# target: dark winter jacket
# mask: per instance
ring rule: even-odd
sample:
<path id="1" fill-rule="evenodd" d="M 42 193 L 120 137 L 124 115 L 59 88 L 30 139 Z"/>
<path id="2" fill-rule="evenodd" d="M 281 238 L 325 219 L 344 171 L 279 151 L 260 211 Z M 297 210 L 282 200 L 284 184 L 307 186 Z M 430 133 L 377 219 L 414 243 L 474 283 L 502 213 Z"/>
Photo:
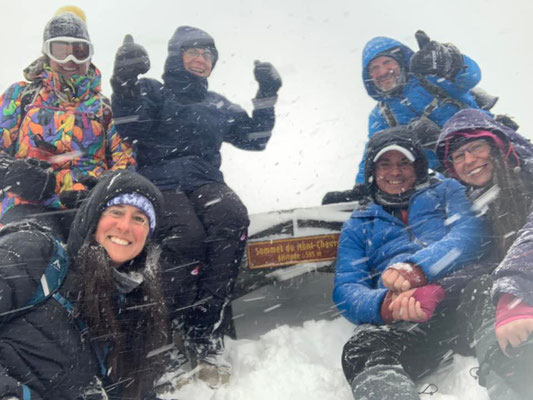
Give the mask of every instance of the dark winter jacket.
<path id="1" fill-rule="evenodd" d="M 164 85 L 153 79 L 140 79 L 140 95 L 136 97 L 114 93 L 112 97 L 112 103 L 119 133 L 136 144 L 139 168 L 139 172 L 153 182 L 161 189 L 175 189 L 190 191 L 204 184 L 214 182 L 224 183 L 222 171 L 220 171 L 221 159 L 220 149 L 223 142 L 228 142 L 239 148 L 247 150 L 263 150 L 269 140 L 275 119 L 273 99 L 254 99 L 253 118 L 249 117 L 245 110 L 218 94 L 207 90 L 207 79 L 190 74 L 183 68 L 182 50 L 188 46 L 209 47 L 216 50 L 213 39 L 203 31 L 189 27 L 180 27 L 169 42 L 169 53 L 163 77 Z"/>
<path id="2" fill-rule="evenodd" d="M 471 212 L 471 205 L 466 196 L 464 187 L 452 179 L 446 179 L 441 182 L 432 184 L 417 191 L 410 199 L 408 209 L 408 226 L 384 210 L 382 206 L 372 203 L 364 209 L 356 210 L 343 227 L 338 247 L 334 293 L 333 298 L 338 307 L 346 318 L 357 324 L 365 323 L 382 324 L 380 308 L 387 291 L 382 284 L 381 275 L 389 265 L 400 262 L 411 263 L 420 267 L 429 283 L 434 282 L 476 259 L 480 254 L 482 224 Z"/>
<path id="3" fill-rule="evenodd" d="M 496 301 L 502 293 L 508 293 L 526 301 L 529 305 L 533 305 L 533 204 L 530 208 L 528 217 L 507 254 L 493 273 L 494 284 L 493 289 L 493 296 Z M 450 119 L 443 129 L 439 141 L 437 149 L 440 158 L 444 159 L 446 152 L 446 139 L 452 136 L 457 132 L 479 129 L 487 130 L 497 134 L 507 143 L 511 143 L 519 158 L 520 168 L 526 182 L 533 182 L 533 145 L 526 139 L 516 132 L 504 125 L 500 124 L 479 110 L 467 109 L 460 112 Z M 513 158 L 509 159 L 514 162 Z"/>
<path id="4" fill-rule="evenodd" d="M 68 270 L 68 275 L 59 291 L 60 295 L 74 306 L 77 296 L 75 263 L 73 261 L 84 242 L 90 239 L 107 201 L 120 193 L 131 192 L 141 193 L 152 201 L 158 216 L 161 208 L 160 193 L 142 177 L 129 171 L 122 171 L 104 177 L 77 213 L 68 241 L 68 249 L 66 253 L 53 232 L 38 227 L 30 222 L 8 225 L 0 231 L 0 367 L 0 398 L 14 396 L 23 399 L 80 399 L 89 393 L 94 393 L 92 399 L 103 399 L 102 379 L 107 383 L 104 369 L 106 365 L 98 360 L 97 352 L 102 356 L 105 343 L 91 339 L 90 331 L 82 334 L 79 323 L 56 298 L 51 297 L 29 308 L 23 309 L 37 292 L 40 280 L 47 265 L 58 263 Z M 130 295 L 135 297 L 134 293 L 123 296 L 126 304 Z"/>
<path id="5" fill-rule="evenodd" d="M 386 104 L 392 113 L 398 125 L 404 125 L 421 117 L 429 105 L 436 99 L 437 105 L 427 116 L 440 127 L 454 114 L 460 109 L 457 105 L 438 97 L 423 87 L 419 79 L 414 74 L 408 73 L 406 82 L 400 90 L 388 95 L 381 94 L 376 88 L 369 74 L 368 65 L 379 54 L 396 48 L 400 50 L 398 60 L 401 67 L 407 70 L 413 51 L 403 44 L 393 39 L 385 37 L 376 37 L 367 43 L 363 52 L 363 82 L 369 95 L 380 103 L 370 112 L 368 127 L 370 137 L 376 132 L 390 127 L 379 104 Z M 426 76 L 429 83 L 447 92 L 451 98 L 456 99 L 470 107 L 479 108 L 469 91 L 481 80 L 481 72 L 477 64 L 467 56 L 463 55 L 464 66 L 452 81 L 434 76 Z M 430 168 L 436 168 L 439 164 L 434 152 L 426 150 Z M 356 183 L 362 183 L 364 179 L 364 169 L 365 159 L 364 156 L 359 166 L 359 171 L 356 178 Z"/>

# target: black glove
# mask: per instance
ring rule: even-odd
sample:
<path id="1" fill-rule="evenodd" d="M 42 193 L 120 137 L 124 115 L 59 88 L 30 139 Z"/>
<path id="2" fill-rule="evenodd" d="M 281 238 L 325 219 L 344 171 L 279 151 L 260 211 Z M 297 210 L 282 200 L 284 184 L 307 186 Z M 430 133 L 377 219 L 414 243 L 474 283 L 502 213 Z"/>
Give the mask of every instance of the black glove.
<path id="1" fill-rule="evenodd" d="M 321 205 L 337 203 L 349 202 L 356 201 L 361 201 L 366 198 L 369 194 L 367 187 L 363 184 L 356 184 L 353 189 L 345 191 L 341 191 L 329 192 L 323 197 Z"/>
<path id="2" fill-rule="evenodd" d="M 262 62 L 255 60 L 254 74 L 255 78 L 259 85 L 259 89 L 257 93 L 256 98 L 267 98 L 276 96 L 278 91 L 282 85 L 282 81 L 280 76 L 278 72 L 272 64 L 267 62 Z"/>
<path id="3" fill-rule="evenodd" d="M 87 175 L 80 178 L 77 182 L 82 184 L 87 188 L 84 190 L 72 190 L 64 191 L 59 194 L 59 198 L 61 203 L 65 208 L 70 209 L 77 209 L 81 204 L 89 195 L 91 189 L 95 186 L 99 179 L 91 175 Z"/>
<path id="4" fill-rule="evenodd" d="M 434 122 L 428 118 L 424 116 L 420 117 L 420 118 L 413 120 L 409 123 L 407 127 L 413 134 L 416 138 L 418 142 L 424 149 L 435 150 L 441 130 L 441 128 Z"/>
<path id="5" fill-rule="evenodd" d="M 442 44 L 435 41 L 431 41 L 425 32 L 418 30 L 415 34 L 420 50 L 411 57 L 410 64 L 410 72 L 423 75 L 436 75 L 451 80 L 455 77 L 464 64 L 463 56 L 457 48 L 451 44 Z"/>
<path id="6" fill-rule="evenodd" d="M 50 197 L 55 193 L 55 185 L 56 187 L 55 175 L 48 162 L 32 158 L 18 159 L 14 160 L 11 166 L 6 171 L 2 184 L 3 190 L 13 193 L 19 196 L 23 199 L 37 202 Z"/>
<path id="7" fill-rule="evenodd" d="M 133 37 L 129 34 L 124 37 L 123 45 L 117 51 L 115 58 L 114 71 L 111 80 L 112 87 L 115 93 L 125 95 L 138 93 L 138 75 L 146 73 L 150 68 L 150 63 L 148 54 L 144 47 L 138 44 L 134 43 Z"/>
<path id="8" fill-rule="evenodd" d="M 60 201 L 63 206 L 68 209 L 78 209 L 81 204 L 89 195 L 90 191 L 88 190 L 68 190 L 60 193 L 59 196 Z"/>

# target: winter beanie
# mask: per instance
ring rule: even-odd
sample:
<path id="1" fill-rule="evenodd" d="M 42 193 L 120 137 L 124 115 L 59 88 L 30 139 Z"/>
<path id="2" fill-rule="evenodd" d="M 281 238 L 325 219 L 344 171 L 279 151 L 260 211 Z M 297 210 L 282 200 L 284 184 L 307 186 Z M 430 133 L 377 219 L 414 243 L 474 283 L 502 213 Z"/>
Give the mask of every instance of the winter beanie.
<path id="1" fill-rule="evenodd" d="M 142 211 L 149 219 L 150 235 L 152 235 L 155 229 L 156 225 L 156 215 L 155 210 L 151 202 L 145 196 L 135 193 L 126 193 L 117 196 L 108 201 L 105 208 L 116 205 L 130 205 L 135 207 Z"/>
<path id="2" fill-rule="evenodd" d="M 68 11 L 55 16 L 47 23 L 43 33 L 43 41 L 58 37 L 66 37 L 82 39 L 90 41 L 90 39 L 86 24 L 83 19 L 82 19 L 72 11 Z"/>

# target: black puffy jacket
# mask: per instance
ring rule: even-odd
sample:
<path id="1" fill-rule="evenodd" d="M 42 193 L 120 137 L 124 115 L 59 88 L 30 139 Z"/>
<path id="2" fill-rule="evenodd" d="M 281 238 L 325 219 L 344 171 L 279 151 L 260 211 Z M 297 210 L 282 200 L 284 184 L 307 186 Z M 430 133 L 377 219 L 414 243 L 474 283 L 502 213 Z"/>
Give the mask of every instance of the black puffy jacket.
<path id="1" fill-rule="evenodd" d="M 67 250 L 61 258 L 58 248 L 63 246 L 55 234 L 48 228 L 42 228 L 31 222 L 10 223 L 0 230 L 0 398 L 14 396 L 23 399 L 89 399 L 94 400 L 105 399 L 101 382 L 103 366 L 96 355 L 96 349 L 101 350 L 103 344 L 88 340 L 89 336 L 81 334 L 78 322 L 72 318 L 66 308 L 54 298 L 50 297 L 31 307 L 24 309 L 37 292 L 41 278 L 47 266 L 57 260 L 61 262 L 62 268 L 68 268 L 68 273 L 58 293 L 73 303 L 77 296 L 75 258 L 84 242 L 89 240 L 108 201 L 121 193 L 138 193 L 148 198 L 153 205 L 156 213 L 156 220 L 160 220 L 162 201 L 160 192 L 146 179 L 132 171 L 119 171 L 103 177 L 77 212 L 69 233 Z M 129 295 L 135 296 L 134 292 L 124 296 L 127 303 Z"/>

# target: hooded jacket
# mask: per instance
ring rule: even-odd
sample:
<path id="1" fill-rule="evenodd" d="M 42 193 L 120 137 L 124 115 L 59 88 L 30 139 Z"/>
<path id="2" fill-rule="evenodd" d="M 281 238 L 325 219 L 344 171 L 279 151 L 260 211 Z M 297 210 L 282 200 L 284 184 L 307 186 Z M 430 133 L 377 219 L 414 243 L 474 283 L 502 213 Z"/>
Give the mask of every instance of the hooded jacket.
<path id="1" fill-rule="evenodd" d="M 494 300 L 497 301 L 501 294 L 508 293 L 525 301 L 529 305 L 533 307 L 533 206 L 529 210 L 529 214 L 525 223 L 505 257 L 494 271 L 492 276 L 494 282 L 492 292 Z M 526 177 L 526 181 L 532 182 L 533 174 L 533 146 L 529 141 L 519 134 L 506 126 L 495 121 L 484 113 L 474 109 L 467 109 L 458 113 L 447 122 L 441 133 L 438 144 L 437 151 L 440 158 L 444 159 L 446 147 L 446 141 L 457 133 L 479 129 L 487 130 L 498 135 L 507 147 L 511 144 L 518 155 L 521 171 Z M 511 164 L 512 169 L 517 164 Z"/>
<path id="2" fill-rule="evenodd" d="M 441 127 L 454 114 L 460 109 L 457 105 L 437 97 L 424 88 L 417 77 L 408 71 L 410 60 L 414 52 L 402 43 L 393 39 L 385 37 L 376 37 L 368 42 L 363 51 L 363 71 L 362 75 L 367 94 L 378 102 L 388 106 L 399 125 L 404 125 L 421 117 L 428 106 L 436 99 L 437 105 L 427 117 Z M 463 55 L 464 66 L 452 81 L 435 76 L 426 76 L 427 80 L 432 84 L 445 90 L 451 98 L 456 99 L 473 108 L 478 108 L 473 96 L 468 92 L 481 80 L 481 72 L 477 64 L 467 56 Z M 401 87 L 389 94 L 381 93 L 376 87 L 369 74 L 368 67 L 369 63 L 381 53 L 387 53 L 390 57 L 390 51 L 398 48 L 395 58 L 406 74 L 406 81 Z M 375 132 L 390 128 L 379 104 L 369 114 L 368 130 L 370 138 Z M 426 150 L 426 154 L 430 168 L 436 168 L 439 164 L 433 151 Z M 356 183 L 362 183 L 364 179 L 364 166 L 366 158 L 364 156 L 359 166 L 359 171 L 356 178 Z"/>
<path id="3" fill-rule="evenodd" d="M 453 179 L 427 182 L 427 162 L 419 162 L 418 157 L 424 157 L 422 150 L 416 143 L 406 137 L 408 133 L 405 129 L 393 129 L 376 134 L 369 142 L 367 157 L 371 161 L 379 151 L 390 144 L 397 144 L 409 150 L 415 157 L 415 171 L 417 175 L 417 186 L 408 201 L 407 210 L 407 224 L 386 211 L 382 206 L 374 202 L 354 211 L 350 218 L 343 226 L 338 246 L 333 299 L 342 314 L 353 323 L 383 324 L 380 313 L 381 305 L 388 289 L 383 286 L 381 276 L 388 266 L 400 262 L 415 264 L 420 268 L 429 283 L 435 282 L 457 270 L 481 256 L 482 224 L 472 213 L 471 204 L 465 193 L 465 188 Z M 377 190 L 370 178 L 373 173 L 373 163 L 368 163 L 366 181 L 372 191 Z"/>
<path id="4" fill-rule="evenodd" d="M 101 94 L 101 75 L 99 70 L 91 64 L 87 75 L 65 81 L 58 73 L 53 71 L 42 57 L 25 70 L 25 76 L 31 83 L 19 82 L 10 86 L 0 98 L 0 150 L 18 158 L 36 158 L 50 161 L 56 176 L 56 193 L 71 190 L 86 189 L 83 185 L 77 182 L 85 175 L 100 176 L 104 171 L 131 168 L 136 166 L 132 146 L 124 142 L 116 131 L 108 100 Z M 0 211 L 2 215 L 14 205 L 28 202 L 10 193 L 2 201 Z M 78 152 L 72 157 L 53 162 L 50 158 L 54 156 L 72 154 Z M 58 197 L 45 200 L 45 205 L 59 207 Z M 24 111 L 21 103 L 24 97 L 25 105 Z"/>
<path id="5" fill-rule="evenodd" d="M 239 148 L 247 150 L 263 150 L 270 138 L 275 119 L 274 110 L 274 102 L 269 99 L 255 99 L 252 118 L 239 106 L 230 102 L 224 96 L 208 90 L 207 79 L 190 73 L 184 69 L 182 51 L 190 47 L 208 47 L 214 55 L 213 66 L 215 66 L 218 56 L 213 39 L 205 32 L 193 27 L 183 26 L 178 28 L 170 40 L 168 48 L 169 52 L 163 75 L 163 84 L 153 79 L 139 79 L 140 95 L 131 97 L 114 93 L 112 97 L 112 103 L 119 133 L 135 143 L 139 166 L 139 172 L 153 182 L 162 190 L 175 189 L 186 191 L 191 191 L 204 184 L 213 182 L 224 183 L 223 175 L 220 170 L 221 162 L 220 150 L 223 142 L 228 142 Z"/>
<path id="6" fill-rule="evenodd" d="M 35 294 L 46 266 L 56 259 L 68 270 L 67 278 L 58 292 L 65 298 L 75 302 L 76 296 L 74 260 L 83 243 L 91 237 L 108 200 L 122 193 L 141 193 L 151 201 L 159 218 L 162 203 L 160 194 L 155 187 L 142 177 L 130 171 L 121 171 L 104 177 L 78 211 L 69 236 L 66 257 L 58 257 L 58 247 L 63 247 L 53 232 L 36 226 L 30 222 L 8 225 L 0 231 L 0 372 L 0 398 L 14 396 L 18 398 L 71 400 L 84 398 L 90 392 L 94 399 L 103 399 L 102 378 L 102 366 L 96 355 L 94 346 L 87 335 L 81 333 L 77 324 L 62 305 L 52 297 L 26 310 L 21 310 Z"/>

